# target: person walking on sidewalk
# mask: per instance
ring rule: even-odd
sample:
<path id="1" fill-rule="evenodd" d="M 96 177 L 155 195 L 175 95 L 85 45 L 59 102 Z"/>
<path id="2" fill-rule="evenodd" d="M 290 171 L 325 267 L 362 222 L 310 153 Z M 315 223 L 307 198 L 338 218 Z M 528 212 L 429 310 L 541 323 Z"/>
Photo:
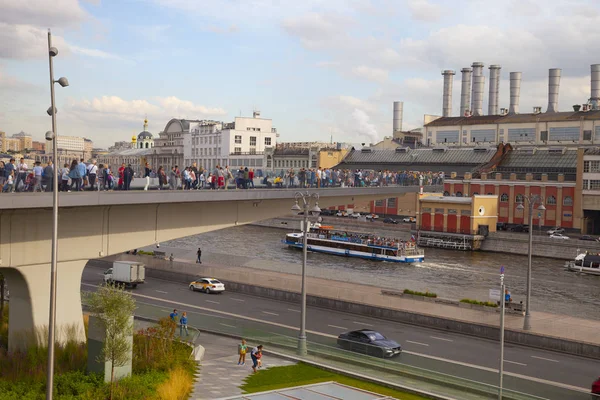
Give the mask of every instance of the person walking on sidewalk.
<path id="1" fill-rule="evenodd" d="M 200 246 L 197 251 L 197 259 L 196 263 L 202 264 L 201 260 L 202 252 Z"/>
<path id="2" fill-rule="evenodd" d="M 258 354 L 262 352 L 263 346 L 261 345 L 259 345 L 251 350 L 251 358 L 253 362 L 252 369 L 255 374 L 257 372 L 258 362 L 260 356 L 257 357 Z"/>
<path id="3" fill-rule="evenodd" d="M 172 313 L 169 316 L 172 321 L 176 323 L 177 323 L 177 318 L 178 314 L 176 309 L 174 309 Z"/>
<path id="4" fill-rule="evenodd" d="M 238 344 L 238 352 L 239 356 L 238 365 L 243 365 L 245 364 L 245 360 L 247 349 L 247 345 L 245 340 L 243 338 L 240 344 Z"/>
<path id="5" fill-rule="evenodd" d="M 187 323 L 187 313 L 185 312 L 183 312 L 181 318 L 179 319 L 180 329 L 180 337 L 184 336 L 183 335 L 183 331 L 185 331 L 187 337 L 189 335 Z"/>

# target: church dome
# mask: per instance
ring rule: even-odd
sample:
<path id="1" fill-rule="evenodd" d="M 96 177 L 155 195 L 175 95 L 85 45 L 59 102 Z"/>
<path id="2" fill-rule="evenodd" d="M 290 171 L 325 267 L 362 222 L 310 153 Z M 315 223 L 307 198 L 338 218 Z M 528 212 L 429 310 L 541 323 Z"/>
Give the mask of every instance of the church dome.
<path id="1" fill-rule="evenodd" d="M 138 134 L 137 139 L 138 141 L 145 140 L 151 140 L 153 139 L 153 135 L 149 132 L 147 131 L 143 131 Z"/>

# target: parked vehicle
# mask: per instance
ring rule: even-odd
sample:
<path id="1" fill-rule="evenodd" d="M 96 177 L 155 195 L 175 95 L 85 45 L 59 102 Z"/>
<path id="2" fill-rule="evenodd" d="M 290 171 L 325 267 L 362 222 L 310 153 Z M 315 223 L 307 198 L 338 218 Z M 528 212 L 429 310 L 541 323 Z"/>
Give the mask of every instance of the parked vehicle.
<path id="1" fill-rule="evenodd" d="M 516 224 L 518 225 L 513 225 L 510 229 L 510 231 L 515 232 L 529 232 L 529 227 L 528 225 Z"/>
<path id="2" fill-rule="evenodd" d="M 565 232 L 566 231 L 562 228 L 560 227 L 556 227 L 547 231 L 548 236 L 549 235 L 557 234 L 564 234 Z"/>
<path id="3" fill-rule="evenodd" d="M 379 219 L 379 216 L 376 214 L 369 214 L 365 216 L 367 217 L 365 218 L 370 219 Z"/>
<path id="4" fill-rule="evenodd" d="M 400 345 L 395 341 L 386 338 L 385 336 L 378 332 L 370 330 L 364 329 L 360 330 L 343 333 L 338 336 L 337 343 L 341 348 L 352 351 L 380 358 L 387 358 L 399 355 L 402 350 Z"/>
<path id="5" fill-rule="evenodd" d="M 560 239 L 565 240 L 570 239 L 569 237 L 559 233 L 555 233 L 551 235 L 550 234 L 550 238 L 555 239 Z"/>
<path id="6" fill-rule="evenodd" d="M 383 220 L 383 223 L 396 224 L 400 223 L 398 222 L 400 221 L 394 220 L 396 219 L 390 218 L 388 217 Z"/>
<path id="7" fill-rule="evenodd" d="M 583 235 L 579 237 L 579 240 L 590 241 L 600 241 L 600 239 L 594 237 L 590 235 Z"/>
<path id="8" fill-rule="evenodd" d="M 104 282 L 109 283 L 122 284 L 128 287 L 136 288 L 138 284 L 143 284 L 145 281 L 145 266 L 143 263 L 134 261 L 113 261 L 113 266 L 104 272 Z"/>
<path id="9" fill-rule="evenodd" d="M 353 213 L 349 215 L 350 217 L 355 218 L 360 218 L 361 216 L 361 214 L 359 213 Z"/>
<path id="10" fill-rule="evenodd" d="M 600 377 L 592 383 L 591 393 L 599 396 L 597 396 L 600 400 L 600 381 Z"/>
<path id="11" fill-rule="evenodd" d="M 320 215 L 325 216 L 334 216 L 336 212 L 335 210 L 326 209 L 322 209 L 320 213 Z"/>
<path id="12" fill-rule="evenodd" d="M 496 225 L 496 230 L 499 231 L 507 231 L 508 229 L 508 225 L 506 223 L 502 222 L 497 222 Z"/>
<path id="13" fill-rule="evenodd" d="M 221 293 L 225 291 L 225 285 L 217 279 L 211 278 L 200 278 L 188 284 L 191 291 L 202 291 L 208 294 L 213 293 Z"/>
<path id="14" fill-rule="evenodd" d="M 337 217 L 347 217 L 348 215 L 349 214 L 345 211 L 338 211 L 336 214 Z"/>
<path id="15" fill-rule="evenodd" d="M 414 217 L 405 217 L 404 219 L 403 217 L 403 222 L 408 223 L 414 223 L 416 222 L 416 218 Z"/>

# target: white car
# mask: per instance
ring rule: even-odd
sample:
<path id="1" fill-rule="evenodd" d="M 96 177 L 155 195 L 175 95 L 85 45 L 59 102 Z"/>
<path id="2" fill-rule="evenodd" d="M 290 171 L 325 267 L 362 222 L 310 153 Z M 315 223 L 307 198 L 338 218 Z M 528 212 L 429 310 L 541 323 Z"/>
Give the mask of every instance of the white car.
<path id="1" fill-rule="evenodd" d="M 552 234 L 548 237 L 555 239 L 562 239 L 564 240 L 571 239 L 567 236 L 563 235 L 559 233 L 556 233 Z"/>
<path id="2" fill-rule="evenodd" d="M 415 217 L 405 217 L 403 220 L 403 222 L 410 223 L 415 223 L 416 221 Z"/>
<path id="3" fill-rule="evenodd" d="M 356 218 L 360 218 L 361 216 L 361 214 L 359 213 L 352 213 L 354 214 L 350 214 L 350 217 Z"/>
<path id="4" fill-rule="evenodd" d="M 188 284 L 191 291 L 202 291 L 208 294 L 213 293 L 221 293 L 225 291 L 225 287 L 223 283 L 216 279 L 212 278 L 200 278 Z"/>
<path id="5" fill-rule="evenodd" d="M 349 215 L 344 211 L 338 211 L 336 214 L 337 217 L 345 217 Z"/>
<path id="6" fill-rule="evenodd" d="M 547 234 L 550 235 L 558 234 L 562 234 L 566 231 L 562 228 L 560 227 L 556 227 L 547 231 Z"/>
<path id="7" fill-rule="evenodd" d="M 369 214 L 365 217 L 368 219 L 379 219 L 379 216 L 376 214 Z"/>

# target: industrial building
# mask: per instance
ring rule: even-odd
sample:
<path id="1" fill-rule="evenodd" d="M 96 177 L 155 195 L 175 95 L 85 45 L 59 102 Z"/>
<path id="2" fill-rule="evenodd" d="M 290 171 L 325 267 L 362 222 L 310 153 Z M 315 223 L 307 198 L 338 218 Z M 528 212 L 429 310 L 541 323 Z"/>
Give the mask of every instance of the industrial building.
<path id="1" fill-rule="evenodd" d="M 501 66 L 495 65 L 489 66 L 489 99 L 487 116 L 483 111 L 483 101 L 485 85 L 484 64 L 476 61 L 471 68 L 462 68 L 460 113 L 454 116 L 452 110 L 453 81 L 455 72 L 451 70 L 443 70 L 442 117 L 425 124 L 424 129 L 424 144 L 430 146 L 479 146 L 500 143 L 510 143 L 515 147 L 523 144 L 538 145 L 585 145 L 600 144 L 600 64 L 591 65 L 590 98 L 582 104 L 573 106 L 573 111 L 558 111 L 558 103 L 561 74 L 561 69 L 550 69 L 548 77 L 548 104 L 544 113 L 541 106 L 535 108 L 529 113 L 520 113 L 519 104 L 522 72 L 510 72 L 510 107 L 498 109 L 500 99 L 499 86 Z"/>

